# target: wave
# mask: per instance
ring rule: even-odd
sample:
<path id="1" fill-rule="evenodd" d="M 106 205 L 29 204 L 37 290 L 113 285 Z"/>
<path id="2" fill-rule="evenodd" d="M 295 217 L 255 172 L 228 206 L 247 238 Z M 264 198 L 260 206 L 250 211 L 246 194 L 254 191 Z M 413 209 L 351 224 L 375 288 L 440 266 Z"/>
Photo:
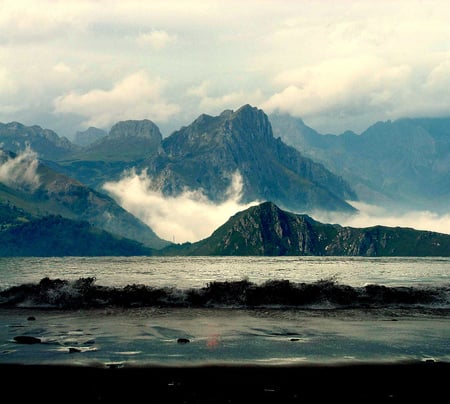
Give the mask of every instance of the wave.
<path id="1" fill-rule="evenodd" d="M 325 279 L 310 283 L 298 283 L 287 280 L 270 280 L 258 285 L 247 280 L 233 281 L 216 281 L 208 283 L 205 287 L 184 289 L 167 287 L 153 287 L 141 284 L 133 284 L 122 287 L 98 286 L 94 277 L 82 278 L 75 280 L 53 279 L 46 277 L 37 282 L 19 285 L 0 291 L 0 307 L 32 307 L 68 309 L 112 307 L 145 307 L 149 306 L 160 307 L 237 307 L 241 308 L 264 307 L 275 307 L 286 308 L 290 307 L 324 309 L 330 308 L 417 307 L 450 308 L 450 285 L 432 286 L 402 286 L 390 287 L 378 284 L 370 284 L 360 287 L 355 287 L 339 283 L 333 279 Z"/>

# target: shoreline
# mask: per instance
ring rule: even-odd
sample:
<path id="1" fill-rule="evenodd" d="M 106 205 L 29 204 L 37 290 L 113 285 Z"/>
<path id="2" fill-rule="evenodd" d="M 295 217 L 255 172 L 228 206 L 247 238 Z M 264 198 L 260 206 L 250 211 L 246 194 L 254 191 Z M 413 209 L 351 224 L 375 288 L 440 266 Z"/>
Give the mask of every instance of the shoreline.
<path id="1" fill-rule="evenodd" d="M 175 366 L 111 366 L 16 364 L 0 364 L 4 394 L 17 400 L 27 400 L 51 402 L 71 401 L 90 402 L 114 402 L 123 400 L 127 402 L 145 401 L 155 403 L 265 403 L 296 403 L 326 400 L 341 400 L 346 403 L 361 402 L 409 402 L 440 400 L 448 395 L 448 376 L 450 372 L 450 362 L 437 362 L 424 361 L 344 364 L 307 364 L 286 366 L 270 365 L 235 365 L 231 364 L 217 365 Z"/>

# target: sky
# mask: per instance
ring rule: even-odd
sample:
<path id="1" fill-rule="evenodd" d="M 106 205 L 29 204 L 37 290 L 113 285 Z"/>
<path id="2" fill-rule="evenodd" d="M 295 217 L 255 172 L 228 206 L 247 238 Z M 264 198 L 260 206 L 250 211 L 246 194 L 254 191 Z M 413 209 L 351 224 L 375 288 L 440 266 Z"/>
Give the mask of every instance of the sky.
<path id="1" fill-rule="evenodd" d="M 407 117 L 437 117 L 450 115 L 450 1 L 446 0 L 334 0 L 233 0 L 221 1 L 179 0 L 125 1 L 103 0 L 0 0 L 0 123 L 17 121 L 27 125 L 38 125 L 72 139 L 76 132 L 93 126 L 107 131 L 118 121 L 133 119 L 149 119 L 158 125 L 164 137 L 190 123 L 203 113 L 216 116 L 226 109 L 236 110 L 246 103 L 270 113 L 279 112 L 302 118 L 306 124 L 320 132 L 338 134 L 348 130 L 360 133 L 376 122 Z M 207 236 L 236 211 L 248 207 L 239 203 L 239 179 L 235 182 L 228 201 L 220 206 L 214 205 L 202 195 L 191 191 L 170 200 L 148 190 L 149 179 L 142 173 L 129 173 L 122 181 L 106 184 L 105 188 L 126 208 L 156 229 L 166 233 L 158 235 L 170 240 L 194 241 Z M 316 219 L 360 227 L 375 224 L 399 225 L 450 233 L 450 214 L 438 216 L 432 212 L 406 212 L 394 215 L 366 202 L 358 204 L 361 213 L 351 219 L 317 214 Z M 6 166 L 0 174 L 10 175 L 11 166 Z"/>
<path id="2" fill-rule="evenodd" d="M 0 0 L 0 122 L 18 121 L 27 125 L 38 125 L 70 138 L 77 132 L 92 126 L 107 130 L 117 121 L 131 119 L 150 119 L 158 125 L 165 136 L 190 123 L 202 113 L 217 115 L 225 109 L 237 109 L 246 103 L 270 113 L 280 111 L 302 118 L 306 124 L 323 133 L 341 133 L 347 129 L 359 133 L 377 121 L 405 117 L 450 116 L 450 2 L 446 0 L 330 1 L 326 0 L 233 0 L 221 1 L 179 0 L 125 1 L 103 0 Z"/>

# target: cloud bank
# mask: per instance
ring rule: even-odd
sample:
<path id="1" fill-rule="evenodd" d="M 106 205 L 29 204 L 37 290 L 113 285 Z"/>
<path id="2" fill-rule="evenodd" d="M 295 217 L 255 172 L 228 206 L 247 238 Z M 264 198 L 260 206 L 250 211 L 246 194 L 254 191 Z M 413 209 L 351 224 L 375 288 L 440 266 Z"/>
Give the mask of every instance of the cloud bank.
<path id="1" fill-rule="evenodd" d="M 210 236 L 213 231 L 223 224 L 234 214 L 258 203 L 257 201 L 249 204 L 242 204 L 240 200 L 242 188 L 242 178 L 238 172 L 234 174 L 229 188 L 226 194 L 228 198 L 225 202 L 217 204 L 211 201 L 199 190 L 186 190 L 179 195 L 168 197 L 157 191 L 151 190 L 152 180 L 145 171 L 138 174 L 133 170 L 127 173 L 119 182 L 106 182 L 103 187 L 122 207 L 140 219 L 152 228 L 159 237 L 176 243 L 195 242 Z"/>

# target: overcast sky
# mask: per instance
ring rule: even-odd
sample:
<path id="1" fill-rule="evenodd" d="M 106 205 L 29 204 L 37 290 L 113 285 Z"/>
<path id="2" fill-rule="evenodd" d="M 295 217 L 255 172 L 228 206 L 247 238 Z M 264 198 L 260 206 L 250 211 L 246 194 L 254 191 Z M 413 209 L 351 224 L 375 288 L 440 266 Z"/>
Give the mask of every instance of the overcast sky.
<path id="1" fill-rule="evenodd" d="M 270 113 L 277 110 L 301 117 L 306 124 L 323 133 L 340 133 L 349 128 L 358 133 L 377 121 L 405 117 L 450 115 L 450 0 L 339 1 L 275 0 L 180 1 L 34 0 L 0 0 L 0 122 L 18 121 L 27 125 L 36 124 L 70 138 L 77 131 L 93 126 L 108 130 L 118 120 L 147 118 L 154 121 L 166 136 L 183 125 L 188 125 L 201 113 L 216 115 L 225 109 L 236 109 L 248 103 Z"/>
<path id="2" fill-rule="evenodd" d="M 379 120 L 424 116 L 450 116 L 450 0 L 361 0 L 229 0 L 223 1 L 119 0 L 0 0 L 0 122 L 18 121 L 26 125 L 38 125 L 70 138 L 78 131 L 94 126 L 108 131 L 115 122 L 128 119 L 150 119 L 159 126 L 164 136 L 190 123 L 202 113 L 217 115 L 226 109 L 237 109 L 245 104 L 257 106 L 269 114 L 278 110 L 302 118 L 306 124 L 323 133 L 341 133 L 347 129 L 359 133 Z M 239 204 L 238 188 L 224 206 L 216 206 L 202 196 L 191 192 L 169 200 L 157 194 L 149 194 L 145 185 L 151 180 L 135 174 L 109 186 L 109 190 L 124 206 L 156 229 L 165 228 L 179 241 L 194 241 L 208 235 L 232 213 L 246 207 Z M 401 225 L 450 233 L 450 214 L 438 217 L 432 212 L 407 212 L 403 215 L 394 215 L 369 205 L 360 205 L 360 213 L 350 222 L 335 219 L 342 224 L 365 226 L 374 224 Z M 216 221 L 202 220 L 204 226 L 196 226 L 196 234 L 186 234 L 198 212 Z M 152 201 L 145 206 L 162 206 L 159 216 L 154 211 L 142 211 L 142 201 Z M 182 213 L 192 205 L 187 216 L 174 214 L 178 204 Z M 172 227 L 167 224 L 170 217 L 175 218 Z"/>

